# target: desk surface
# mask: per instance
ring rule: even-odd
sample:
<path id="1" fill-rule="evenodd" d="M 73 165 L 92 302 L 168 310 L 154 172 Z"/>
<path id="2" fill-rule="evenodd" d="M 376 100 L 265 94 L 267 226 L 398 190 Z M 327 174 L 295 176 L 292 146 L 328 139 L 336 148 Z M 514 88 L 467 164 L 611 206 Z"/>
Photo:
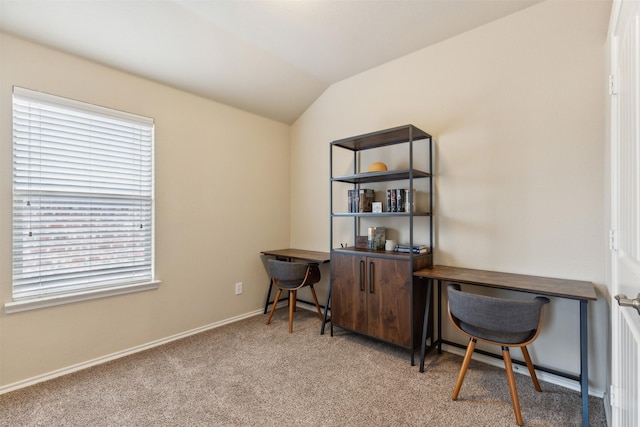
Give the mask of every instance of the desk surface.
<path id="1" fill-rule="evenodd" d="M 571 280 L 489 271 L 437 265 L 432 267 L 419 270 L 414 272 L 414 276 L 454 282 L 482 285 L 511 290 L 535 293 L 543 295 L 582 300 L 597 300 L 593 283 L 586 281 Z"/>
<path id="2" fill-rule="evenodd" d="M 286 249 L 282 249 L 263 251 L 260 253 L 267 255 L 286 258 L 297 259 L 306 261 L 320 263 L 326 263 L 330 261 L 330 254 L 325 252 L 311 251 L 298 249 L 288 248 Z"/>

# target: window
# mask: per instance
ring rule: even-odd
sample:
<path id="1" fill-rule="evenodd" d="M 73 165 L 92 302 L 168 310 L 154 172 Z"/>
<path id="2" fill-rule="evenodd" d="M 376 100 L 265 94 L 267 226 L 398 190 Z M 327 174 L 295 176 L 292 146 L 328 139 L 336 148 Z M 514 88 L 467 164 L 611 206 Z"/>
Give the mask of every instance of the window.
<path id="1" fill-rule="evenodd" d="M 153 276 L 153 120 L 126 113 L 20 88 L 13 88 L 13 302 L 6 305 L 7 312 L 25 305 L 42 306 L 44 301 L 79 300 L 107 294 L 127 292 L 157 286 Z"/>

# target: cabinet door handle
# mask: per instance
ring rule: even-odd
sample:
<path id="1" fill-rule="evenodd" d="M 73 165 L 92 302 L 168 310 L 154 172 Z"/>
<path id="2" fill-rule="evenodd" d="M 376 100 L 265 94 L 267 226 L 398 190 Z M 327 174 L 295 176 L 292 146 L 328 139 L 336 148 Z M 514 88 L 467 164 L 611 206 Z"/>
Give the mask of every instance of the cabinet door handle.
<path id="1" fill-rule="evenodd" d="M 360 291 L 364 291 L 365 290 L 364 287 L 365 266 L 365 262 L 366 261 L 362 260 L 360 262 L 360 272 L 359 279 Z"/>
<path id="2" fill-rule="evenodd" d="M 373 278 L 374 280 L 374 264 L 373 262 L 369 262 L 369 278 L 368 276 L 369 284 L 369 291 L 370 293 L 374 293 Z"/>

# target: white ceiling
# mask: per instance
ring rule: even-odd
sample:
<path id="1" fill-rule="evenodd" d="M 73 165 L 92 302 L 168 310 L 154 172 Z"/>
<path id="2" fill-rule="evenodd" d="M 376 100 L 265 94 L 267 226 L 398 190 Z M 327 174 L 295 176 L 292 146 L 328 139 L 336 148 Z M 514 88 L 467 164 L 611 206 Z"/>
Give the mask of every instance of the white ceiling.
<path id="1" fill-rule="evenodd" d="M 542 0 L 110 0 L 0 0 L 0 30 L 30 40 L 194 93 L 263 116 L 288 124 L 294 121 L 333 83 L 533 5 Z"/>

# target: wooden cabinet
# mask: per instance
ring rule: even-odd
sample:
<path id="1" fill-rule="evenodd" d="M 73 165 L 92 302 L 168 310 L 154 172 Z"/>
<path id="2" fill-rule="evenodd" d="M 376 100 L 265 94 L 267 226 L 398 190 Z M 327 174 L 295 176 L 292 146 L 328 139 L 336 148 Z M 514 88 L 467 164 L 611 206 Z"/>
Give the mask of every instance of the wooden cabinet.
<path id="1" fill-rule="evenodd" d="M 413 364 L 413 350 L 419 346 L 426 299 L 426 286 L 413 278 L 413 271 L 433 265 L 433 221 L 432 136 L 412 125 L 407 125 L 334 141 L 330 145 L 330 198 L 331 208 L 330 221 L 331 263 L 330 289 L 331 331 L 337 326 L 410 349 Z M 377 194 L 377 201 L 384 202 L 383 195 L 393 191 L 403 191 L 409 197 L 402 209 L 383 209 L 377 212 L 359 210 L 346 200 L 348 194 L 361 193 L 363 190 Z M 386 239 L 397 239 L 408 248 L 423 248 L 404 252 L 369 249 L 356 244 L 362 236 L 366 236 L 369 228 L 380 224 L 395 235 L 386 234 Z M 389 169 L 369 169 L 369 165 L 378 162 L 388 162 Z"/>
<path id="2" fill-rule="evenodd" d="M 406 260 L 360 255 L 333 253 L 331 260 L 332 318 L 333 325 L 371 336 L 395 344 L 409 348 L 416 348 L 420 340 L 418 334 L 421 330 L 420 324 L 425 305 L 425 288 L 422 284 L 413 285 L 413 270 L 428 266 L 429 257 L 416 258 L 414 267 Z"/>

